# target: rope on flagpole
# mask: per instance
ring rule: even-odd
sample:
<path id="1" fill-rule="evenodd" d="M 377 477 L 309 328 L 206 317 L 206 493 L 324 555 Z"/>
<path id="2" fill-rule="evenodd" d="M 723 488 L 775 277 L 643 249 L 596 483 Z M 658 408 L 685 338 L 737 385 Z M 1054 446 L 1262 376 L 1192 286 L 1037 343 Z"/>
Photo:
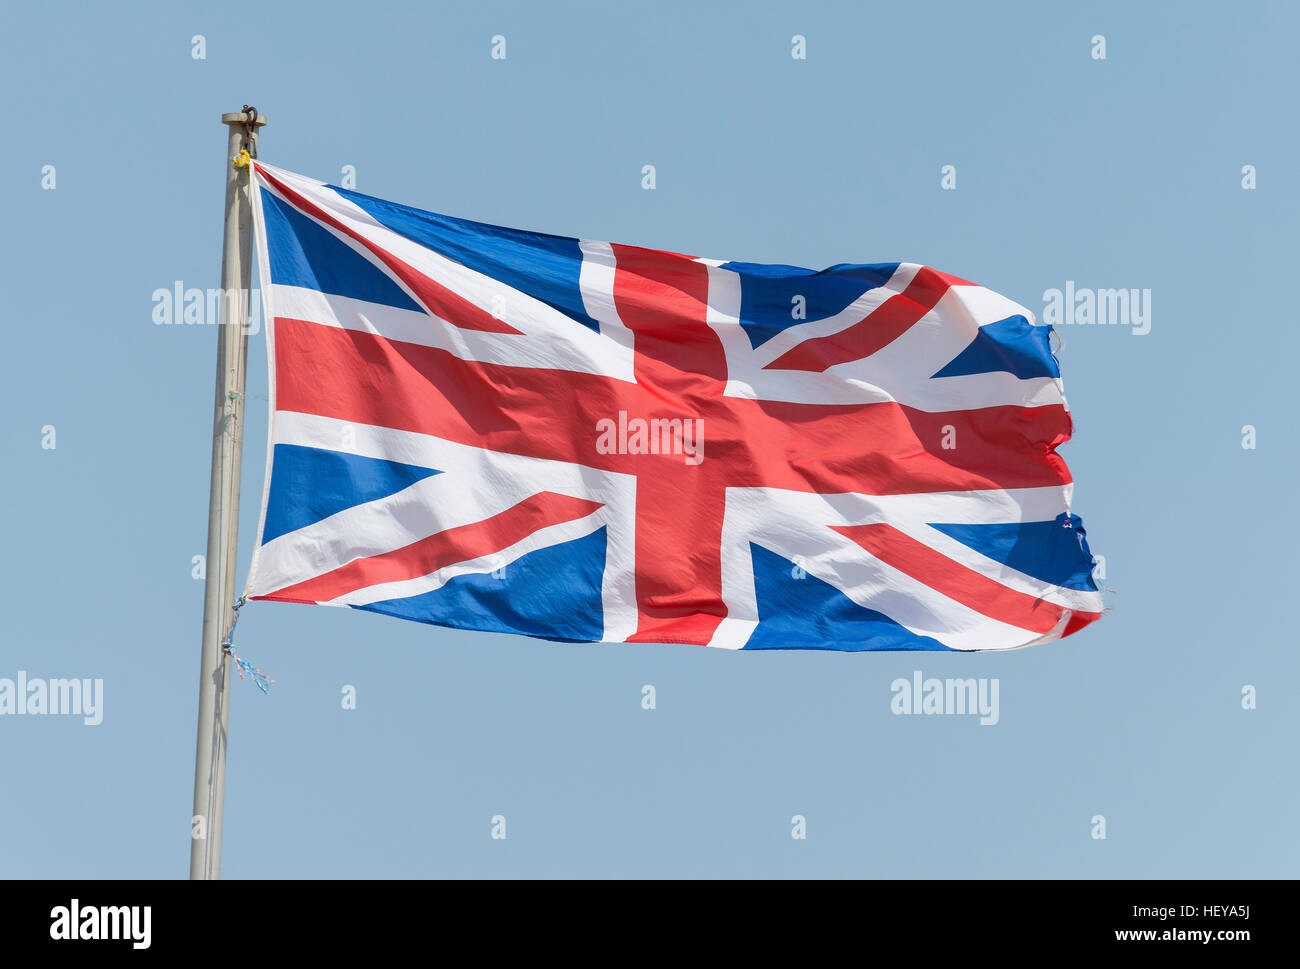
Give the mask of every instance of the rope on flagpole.
<path id="1" fill-rule="evenodd" d="M 243 595 L 233 605 L 232 617 L 229 632 L 221 644 L 222 650 L 230 656 L 241 679 L 251 677 L 256 687 L 264 694 L 269 694 L 269 685 L 276 683 L 268 675 L 238 655 L 233 648 L 233 638 L 240 611 L 247 600 Z"/>
<path id="2" fill-rule="evenodd" d="M 245 136 L 244 149 L 241 154 L 255 159 L 257 147 L 253 134 L 259 115 L 258 108 L 246 104 L 242 106 L 242 110 L 246 117 L 243 127 Z"/>
<path id="3" fill-rule="evenodd" d="M 245 104 L 242 109 L 246 119 L 242 124 L 244 134 L 243 147 L 232 159 L 233 165 L 237 168 L 249 167 L 252 160 L 256 158 L 256 143 L 253 134 L 259 116 L 258 111 L 255 107 Z"/>

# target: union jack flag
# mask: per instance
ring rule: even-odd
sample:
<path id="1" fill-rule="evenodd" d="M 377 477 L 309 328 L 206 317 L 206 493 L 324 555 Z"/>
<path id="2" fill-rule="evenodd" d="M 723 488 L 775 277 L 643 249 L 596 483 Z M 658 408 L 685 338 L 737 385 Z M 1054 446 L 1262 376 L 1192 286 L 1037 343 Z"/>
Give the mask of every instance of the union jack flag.
<path id="1" fill-rule="evenodd" d="M 1028 310 L 977 284 L 916 264 L 840 264 L 824 270 L 723 261 L 485 225 L 384 201 L 255 162 L 253 192 L 271 379 L 268 473 L 247 598 L 347 606 L 440 625 L 573 641 L 689 643 L 731 648 L 991 650 L 1055 640 L 1099 618 L 1102 605 L 1081 520 L 1070 512 L 1072 478 L 1055 450 L 1071 436 L 1071 421 L 1048 333 Z"/>

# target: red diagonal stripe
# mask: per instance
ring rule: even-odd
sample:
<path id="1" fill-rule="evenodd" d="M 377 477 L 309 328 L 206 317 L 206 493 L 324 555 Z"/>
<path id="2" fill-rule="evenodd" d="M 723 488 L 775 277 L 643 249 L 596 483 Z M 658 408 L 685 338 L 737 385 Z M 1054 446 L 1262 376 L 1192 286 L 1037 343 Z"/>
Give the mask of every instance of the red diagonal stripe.
<path id="1" fill-rule="evenodd" d="M 764 367 L 768 369 L 821 372 L 834 365 L 864 358 L 879 351 L 898 338 L 932 309 L 952 285 L 971 285 L 968 281 L 922 266 L 903 292 L 891 297 L 862 320 L 836 333 L 802 342 Z"/>
<path id="2" fill-rule="evenodd" d="M 446 322 L 463 329 L 522 335 L 520 331 L 433 280 L 348 227 L 268 173 L 264 168 L 258 168 L 259 173 L 295 206 L 360 243 L 373 253 L 409 287 L 428 310 Z"/>
<path id="3" fill-rule="evenodd" d="M 601 507 L 601 503 L 550 492 L 541 492 L 488 519 L 439 532 L 394 551 L 356 560 L 332 571 L 259 598 L 309 602 L 325 602 L 352 591 L 378 584 L 405 580 L 427 575 L 443 567 L 496 552 L 515 544 L 543 527 L 582 518 Z"/>
<path id="4" fill-rule="evenodd" d="M 1063 607 L 1012 589 L 967 567 L 920 542 L 890 524 L 875 524 L 832 527 L 882 561 L 981 614 L 1005 623 L 1038 633 L 1047 633 L 1058 623 L 1064 611 Z M 1075 613 L 1087 623 L 1100 614 Z"/>

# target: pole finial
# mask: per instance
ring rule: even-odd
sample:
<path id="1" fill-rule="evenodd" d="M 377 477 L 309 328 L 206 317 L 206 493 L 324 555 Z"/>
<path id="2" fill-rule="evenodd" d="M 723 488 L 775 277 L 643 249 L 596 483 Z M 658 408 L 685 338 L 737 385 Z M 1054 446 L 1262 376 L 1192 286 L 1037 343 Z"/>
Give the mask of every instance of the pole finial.
<path id="1" fill-rule="evenodd" d="M 257 140 L 255 136 L 257 128 L 267 125 L 267 118 L 260 114 L 257 108 L 251 105 L 244 104 L 239 112 L 226 113 L 222 115 L 222 122 L 228 126 L 242 128 L 242 135 L 240 145 L 240 151 L 247 151 L 252 158 L 257 158 Z"/>

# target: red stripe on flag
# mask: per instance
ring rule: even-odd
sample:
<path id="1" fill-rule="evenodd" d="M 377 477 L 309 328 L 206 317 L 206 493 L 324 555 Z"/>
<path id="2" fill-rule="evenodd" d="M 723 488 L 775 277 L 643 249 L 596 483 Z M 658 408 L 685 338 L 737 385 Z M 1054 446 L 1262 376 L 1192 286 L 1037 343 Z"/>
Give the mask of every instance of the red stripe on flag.
<path id="1" fill-rule="evenodd" d="M 764 369 L 821 372 L 834 365 L 864 358 L 879 351 L 902 335 L 931 310 L 952 285 L 972 285 L 965 280 L 922 266 L 904 291 L 893 296 L 859 322 L 833 334 L 803 342 L 765 366 Z"/>
<path id="2" fill-rule="evenodd" d="M 707 643 L 727 612 L 722 597 L 720 546 L 727 472 L 732 468 L 704 459 L 705 468 L 686 464 L 681 457 L 650 455 L 641 461 L 637 479 L 635 516 L 637 629 L 627 641 Z M 635 334 L 635 373 L 639 389 L 648 394 L 633 413 L 700 420 L 705 433 L 746 434 L 734 413 L 719 420 L 713 416 L 728 414 L 721 396 L 727 375 L 725 353 L 717 333 L 707 323 L 709 277 L 707 265 L 682 255 L 620 245 L 611 247 L 618 263 L 612 291 L 621 321 Z"/>
<path id="3" fill-rule="evenodd" d="M 1076 612 L 1071 618 L 1062 634 L 1062 638 L 1072 635 L 1087 625 L 1101 617 L 1101 613 L 1086 613 Z"/>
<path id="4" fill-rule="evenodd" d="M 280 317 L 274 320 L 276 409 L 425 434 L 484 449 L 628 471 L 628 456 L 600 454 L 596 449 L 596 420 L 630 406 L 620 397 L 635 385 L 569 371 L 486 364 L 461 359 L 446 350 L 384 338 L 370 333 Z"/>
<path id="5" fill-rule="evenodd" d="M 345 225 L 261 168 L 259 173 L 290 202 L 304 212 L 353 239 L 368 249 L 414 292 L 426 309 L 441 319 L 461 329 L 522 335 L 520 331 L 425 275 Z"/>
<path id="6" fill-rule="evenodd" d="M 585 517 L 601 507 L 601 503 L 550 492 L 541 492 L 488 519 L 439 532 L 394 551 L 356 560 L 323 575 L 282 589 L 261 598 L 316 602 L 326 602 L 349 592 L 379 584 L 402 581 L 427 575 L 444 567 L 500 551 L 520 541 L 544 527 Z"/>
<path id="7" fill-rule="evenodd" d="M 685 256 L 623 245 L 612 245 L 617 264 L 613 294 L 621 321 L 635 334 L 635 361 L 637 380 L 642 383 L 654 382 L 663 390 L 691 395 L 720 393 L 727 378 L 726 356 L 717 333 L 707 322 L 709 278 L 707 265 Z"/>
<path id="8" fill-rule="evenodd" d="M 463 360 L 443 350 L 306 321 L 275 319 L 276 409 L 426 434 L 471 446 L 629 473 L 663 474 L 656 455 L 604 454 L 596 451 L 597 422 L 625 411 L 632 416 L 697 417 L 703 421 L 705 462 L 695 471 L 717 476 L 717 487 L 765 486 L 808 492 L 890 494 L 1051 486 L 1071 481 L 1064 463 L 1052 450 L 1070 436 L 1069 414 L 1059 405 L 1028 408 L 1009 406 L 929 414 L 889 402 L 866 405 L 818 405 L 713 396 L 667 397 L 657 387 L 566 371 L 497 365 Z"/>
<path id="9" fill-rule="evenodd" d="M 1011 589 L 999 582 L 969 568 L 922 543 L 891 525 L 881 524 L 834 526 L 833 530 L 843 534 L 882 561 L 950 598 L 987 617 L 1040 634 L 1050 631 L 1060 620 L 1065 608 L 1048 601 Z M 1099 617 L 1097 613 L 1074 613 L 1088 621 Z"/>

